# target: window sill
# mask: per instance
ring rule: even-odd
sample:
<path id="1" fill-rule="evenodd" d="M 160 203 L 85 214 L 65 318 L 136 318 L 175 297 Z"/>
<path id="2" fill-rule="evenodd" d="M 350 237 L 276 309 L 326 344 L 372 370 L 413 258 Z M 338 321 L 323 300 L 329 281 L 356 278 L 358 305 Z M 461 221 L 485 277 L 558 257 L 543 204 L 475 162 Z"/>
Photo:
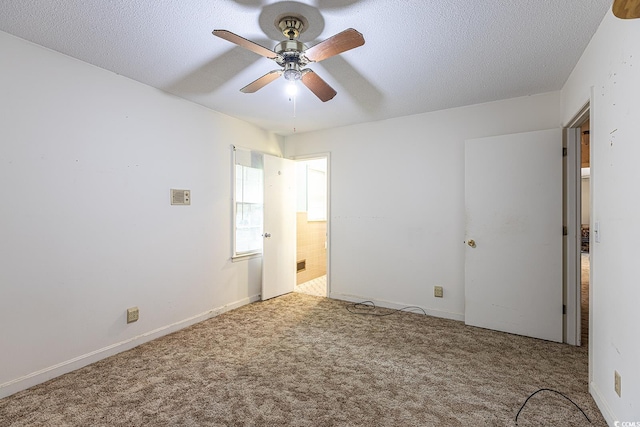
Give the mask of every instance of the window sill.
<path id="1" fill-rule="evenodd" d="M 255 258 L 263 257 L 261 252 L 253 252 L 255 253 L 250 253 L 233 256 L 231 257 L 231 261 L 234 262 L 238 262 Z"/>

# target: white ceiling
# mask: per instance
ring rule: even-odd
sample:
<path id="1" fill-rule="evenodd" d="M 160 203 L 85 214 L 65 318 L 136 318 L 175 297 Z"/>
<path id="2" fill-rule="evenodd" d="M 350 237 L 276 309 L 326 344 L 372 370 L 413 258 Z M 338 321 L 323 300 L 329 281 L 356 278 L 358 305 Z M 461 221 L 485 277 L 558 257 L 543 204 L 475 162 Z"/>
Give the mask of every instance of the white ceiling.
<path id="1" fill-rule="evenodd" d="M 286 1 L 260 0 L 3 0 L 0 4 L 0 29 L 33 42 L 246 121 L 282 135 L 383 119 L 557 90 L 561 88 L 611 4 L 611 0 L 320 0 Z M 239 89 L 267 72 L 279 68 L 274 62 L 212 35 L 213 29 L 225 29 L 270 48 L 283 38 L 273 23 L 283 13 L 300 13 L 308 19 L 309 27 L 299 38 L 310 46 L 348 28 L 354 28 L 364 35 L 366 45 L 309 66 L 339 92 L 333 100 L 323 103 L 303 86 L 294 104 L 285 93 L 285 80 L 281 78 L 254 94 L 242 94 Z"/>

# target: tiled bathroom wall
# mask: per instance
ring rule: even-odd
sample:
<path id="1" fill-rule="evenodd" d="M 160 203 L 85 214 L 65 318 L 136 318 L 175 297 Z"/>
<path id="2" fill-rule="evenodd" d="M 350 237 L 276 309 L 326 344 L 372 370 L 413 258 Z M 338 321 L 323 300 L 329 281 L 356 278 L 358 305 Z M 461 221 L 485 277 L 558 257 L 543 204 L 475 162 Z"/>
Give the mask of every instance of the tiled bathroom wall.
<path id="1" fill-rule="evenodd" d="M 307 221 L 307 212 L 297 212 L 297 263 L 305 262 L 305 269 L 297 272 L 297 284 L 303 283 L 326 274 L 326 237 L 327 225 L 326 221 Z"/>

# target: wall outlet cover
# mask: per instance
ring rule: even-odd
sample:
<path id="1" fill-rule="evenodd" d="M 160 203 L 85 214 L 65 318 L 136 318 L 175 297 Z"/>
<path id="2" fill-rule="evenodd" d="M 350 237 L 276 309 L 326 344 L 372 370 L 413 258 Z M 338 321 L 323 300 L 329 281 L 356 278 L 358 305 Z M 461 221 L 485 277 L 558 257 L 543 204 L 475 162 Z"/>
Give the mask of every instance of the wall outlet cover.
<path id="1" fill-rule="evenodd" d="M 139 311 L 138 307 L 127 308 L 127 323 L 129 323 L 136 322 L 139 318 Z"/>
<path id="2" fill-rule="evenodd" d="M 190 190 L 178 189 L 171 189 L 171 205 L 190 205 L 191 198 L 190 197 Z"/>

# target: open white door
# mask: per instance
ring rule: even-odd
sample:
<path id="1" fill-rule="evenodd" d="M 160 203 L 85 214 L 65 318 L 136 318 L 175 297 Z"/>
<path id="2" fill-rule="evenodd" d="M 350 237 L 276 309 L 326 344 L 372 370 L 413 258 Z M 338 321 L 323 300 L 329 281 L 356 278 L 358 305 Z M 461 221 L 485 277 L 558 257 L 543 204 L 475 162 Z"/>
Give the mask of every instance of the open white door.
<path id="1" fill-rule="evenodd" d="M 564 240 L 564 276 L 566 291 L 566 299 L 565 331 L 564 342 L 570 344 L 580 346 L 581 342 L 581 226 L 581 190 L 582 186 L 580 146 L 581 136 L 581 131 L 579 127 L 564 130 L 567 149 L 565 168 L 565 208 L 564 223 L 567 228 L 567 234 Z"/>
<path id="2" fill-rule="evenodd" d="M 465 198 L 467 218 L 465 269 L 465 322 L 469 325 L 559 342 L 563 340 L 562 223 L 562 129 L 540 131 L 469 140 L 465 141 Z"/>
<path id="3" fill-rule="evenodd" d="M 296 189 L 295 162 L 290 160 L 264 154 L 264 219 L 262 281 L 261 299 L 265 300 L 294 291 L 296 275 Z"/>

